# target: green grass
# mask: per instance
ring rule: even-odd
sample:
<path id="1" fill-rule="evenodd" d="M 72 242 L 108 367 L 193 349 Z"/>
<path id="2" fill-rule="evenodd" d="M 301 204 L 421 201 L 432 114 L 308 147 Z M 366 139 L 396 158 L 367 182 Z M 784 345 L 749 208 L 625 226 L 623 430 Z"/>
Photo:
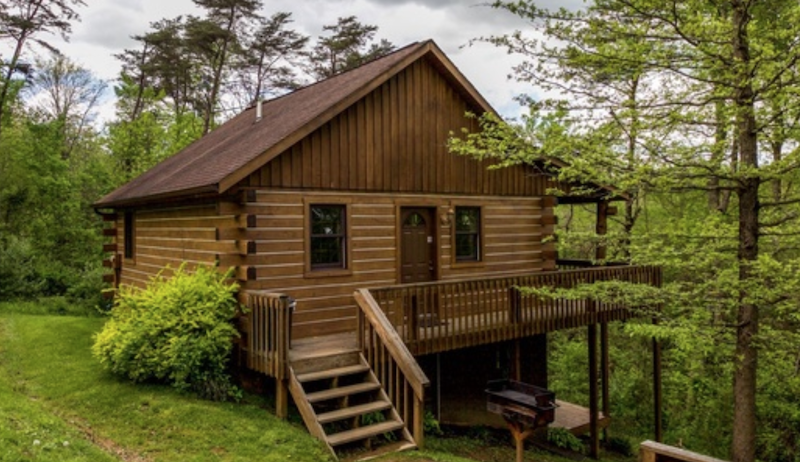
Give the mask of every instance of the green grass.
<path id="1" fill-rule="evenodd" d="M 38 402 L 14 390 L 5 376 L 0 382 L 0 461 L 40 461 L 45 462 L 54 461 L 110 461 L 114 459 L 88 441 L 82 433 L 52 414 Z"/>
<path id="2" fill-rule="evenodd" d="M 97 307 L 92 306 L 90 302 L 85 301 L 81 302 L 72 301 L 63 296 L 55 296 L 51 297 L 45 297 L 35 300 L 20 300 L 11 302 L 5 301 L 0 301 L 0 315 L 13 313 L 20 314 L 44 315 L 81 316 L 97 317 L 102 315 Z"/>
<path id="3" fill-rule="evenodd" d="M 102 326 L 103 319 L 60 316 L 36 316 L 6 313 L 0 315 L 0 417 L 13 425 L 4 425 L 3 440 L 3 460 L 115 460 L 87 442 L 91 438 L 107 451 L 128 460 L 172 461 L 176 460 L 275 461 L 293 460 L 308 461 L 327 460 L 324 448 L 301 427 L 280 421 L 271 413 L 266 402 L 256 397 L 248 396 L 245 403 L 212 403 L 181 394 L 166 386 L 131 384 L 104 372 L 90 354 L 92 334 Z M 39 456 L 52 453 L 52 459 Z M 65 448 L 62 441 L 70 442 Z"/>
<path id="4" fill-rule="evenodd" d="M 217 403 L 201 400 L 163 385 L 131 383 L 104 371 L 90 353 L 93 335 L 103 324 L 104 318 L 45 314 L 62 311 L 59 304 L 36 305 L 32 302 L 18 304 L 0 303 L 0 462 L 43 461 L 202 461 L 320 461 L 331 460 L 323 446 L 309 435 L 296 416 L 287 423 L 274 417 L 274 404 L 270 399 L 247 394 L 242 403 Z M 426 438 L 426 450 L 388 455 L 381 461 L 442 462 L 499 461 L 513 460 L 514 450 L 510 440 L 495 442 L 462 437 Z M 525 460 L 556 462 L 565 460 L 529 449 Z"/>

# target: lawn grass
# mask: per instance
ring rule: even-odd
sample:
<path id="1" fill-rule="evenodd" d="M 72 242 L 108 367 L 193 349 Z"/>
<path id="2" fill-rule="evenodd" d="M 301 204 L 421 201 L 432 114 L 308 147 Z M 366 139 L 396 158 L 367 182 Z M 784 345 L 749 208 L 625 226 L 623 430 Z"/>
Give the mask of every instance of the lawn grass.
<path id="1" fill-rule="evenodd" d="M 4 376 L 0 381 L 0 461 L 6 462 L 37 461 L 45 462 L 68 461 L 111 461 L 116 460 L 87 440 L 82 433 L 48 411 L 44 406 L 12 388 L 11 380 Z"/>
<path id="2" fill-rule="evenodd" d="M 80 451 L 85 440 L 91 439 L 123 460 L 184 461 L 224 460 L 229 461 L 283 461 L 287 460 L 318 461 L 330 459 L 324 448 L 301 427 L 280 421 L 267 408 L 267 403 L 257 397 L 247 396 L 245 403 L 216 403 L 200 400 L 160 385 L 135 385 L 104 372 L 90 354 L 93 333 L 101 327 L 104 319 L 66 316 L 36 316 L 17 314 L 0 314 L 0 381 L 3 385 L 0 402 L 3 418 L 12 421 L 17 413 L 26 412 L 17 405 L 33 398 L 37 402 L 24 405 L 37 407 L 39 418 L 17 430 L 3 437 L 20 442 L 12 445 L 6 460 L 44 460 L 29 455 L 34 438 L 38 426 L 52 428 L 53 438 L 46 440 L 49 447 L 83 434 L 81 444 L 69 444 Z M 104 454 L 95 452 L 84 455 L 66 454 L 51 460 L 110 460 Z"/>
<path id="3" fill-rule="evenodd" d="M 0 461 L 136 461 L 291 461 L 310 462 L 332 460 L 321 443 L 310 436 L 297 417 L 285 423 L 274 416 L 274 404 L 270 399 L 247 394 L 242 403 L 214 403 L 180 393 L 165 385 L 134 384 L 105 372 L 91 355 L 92 336 L 103 324 L 104 318 L 39 314 L 47 310 L 33 305 L 16 306 L 0 303 Z M 381 461 L 436 462 L 499 462 L 514 459 L 514 450 L 510 440 L 492 444 L 479 438 L 458 437 L 436 438 L 426 438 L 426 450 L 385 456 Z M 561 462 L 565 460 L 534 450 L 528 450 L 525 459 L 543 462 Z"/>

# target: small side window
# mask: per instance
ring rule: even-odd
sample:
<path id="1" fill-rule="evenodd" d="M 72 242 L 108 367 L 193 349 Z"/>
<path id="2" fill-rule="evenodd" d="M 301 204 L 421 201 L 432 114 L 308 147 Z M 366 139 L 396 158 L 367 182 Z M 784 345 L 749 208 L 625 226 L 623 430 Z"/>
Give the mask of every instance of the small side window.
<path id="1" fill-rule="evenodd" d="M 134 212 L 130 211 L 126 211 L 124 214 L 124 258 L 129 259 L 134 258 L 135 247 L 134 242 L 135 238 L 134 229 Z"/>
<path id="2" fill-rule="evenodd" d="M 481 229 L 481 211 L 480 207 L 456 207 L 455 212 L 455 249 L 456 261 L 481 261 L 480 251 L 481 237 L 480 233 Z"/>
<path id="3" fill-rule="evenodd" d="M 346 252 L 347 239 L 346 210 L 345 205 L 328 204 L 324 205 L 310 205 L 310 265 L 312 270 L 337 269 L 347 269 Z"/>

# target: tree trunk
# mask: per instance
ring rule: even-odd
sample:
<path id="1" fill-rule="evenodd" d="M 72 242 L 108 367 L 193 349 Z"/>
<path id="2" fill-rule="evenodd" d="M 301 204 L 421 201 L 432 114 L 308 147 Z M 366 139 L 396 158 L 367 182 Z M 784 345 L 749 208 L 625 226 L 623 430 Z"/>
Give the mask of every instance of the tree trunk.
<path id="1" fill-rule="evenodd" d="M 11 80 L 18 62 L 21 55 L 24 44 L 27 37 L 27 33 L 23 32 L 15 47 L 12 57 L 8 65 L 8 69 L 6 73 L 3 77 L 2 87 L 0 90 L 0 136 L 2 135 L 3 119 L 7 102 L 9 95 L 9 89 L 11 85 Z"/>
<path id="2" fill-rule="evenodd" d="M 760 180 L 757 173 L 752 173 L 758 166 L 758 137 L 756 129 L 754 96 L 751 79 L 748 75 L 750 60 L 747 26 L 750 19 L 748 6 L 739 0 L 732 0 L 733 47 L 734 61 L 738 68 L 734 70 L 740 76 L 734 100 L 737 119 L 741 170 L 748 172 L 739 182 L 737 193 L 739 197 L 739 247 L 738 252 L 740 297 L 737 320 L 736 341 L 734 364 L 734 410 L 732 452 L 732 462 L 755 462 L 757 350 L 754 345 L 754 338 L 758 333 L 758 306 L 746 300 L 749 281 L 752 277 L 752 265 L 758 257 L 759 221 L 759 193 Z"/>

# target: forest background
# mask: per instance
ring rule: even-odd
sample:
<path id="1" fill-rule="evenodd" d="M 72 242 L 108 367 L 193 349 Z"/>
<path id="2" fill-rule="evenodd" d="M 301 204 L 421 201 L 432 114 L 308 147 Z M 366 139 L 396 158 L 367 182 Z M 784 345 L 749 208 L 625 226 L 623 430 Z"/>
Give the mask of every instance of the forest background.
<path id="1" fill-rule="evenodd" d="M 505 125 L 483 117 L 484 134 L 453 140 L 452 150 L 466 155 L 497 158 L 500 166 L 558 158 L 570 164 L 558 172 L 564 179 L 613 185 L 624 194 L 607 236 L 596 236 L 589 209 L 561 206 L 558 242 L 562 257 L 591 258 L 599 245 L 609 248 L 608 260 L 658 265 L 664 269 L 664 287 L 654 292 L 611 284 L 591 290 L 596 298 L 624 297 L 642 306 L 660 307 L 657 325 L 636 322 L 613 327 L 611 408 L 618 434 L 637 439 L 649 436 L 652 425 L 650 358 L 644 345 L 655 335 L 664 346 L 664 424 L 666 442 L 736 461 L 800 461 L 800 292 L 798 156 L 800 5 L 792 2 L 597 0 L 578 10 L 543 10 L 531 2 L 496 2 L 487 15 L 503 9 L 527 21 L 528 30 L 479 38 L 524 59 L 510 74 L 516 79 L 557 96 L 547 100 L 520 96 L 520 103 L 529 108 L 528 116 Z M 114 85 L 116 115 L 100 127 L 92 121 L 106 84 L 46 42 L 50 33 L 68 35 L 85 6 L 80 0 L 12 0 L 0 4 L 0 39 L 12 51 L 0 60 L 0 299 L 57 297 L 103 309 L 101 221 L 90 206 L 97 199 L 208 132 L 239 108 L 343 71 L 395 48 L 377 35 L 377 28 L 343 16 L 314 40 L 295 31 L 288 11 L 264 16 L 260 0 L 194 0 L 204 14 L 162 19 L 135 40 L 137 45 L 117 55 L 123 68 Z M 587 379 L 572 371 L 585 371 L 582 332 L 566 332 L 550 339 L 552 386 L 562 397 L 584 403 L 588 393 Z"/>

